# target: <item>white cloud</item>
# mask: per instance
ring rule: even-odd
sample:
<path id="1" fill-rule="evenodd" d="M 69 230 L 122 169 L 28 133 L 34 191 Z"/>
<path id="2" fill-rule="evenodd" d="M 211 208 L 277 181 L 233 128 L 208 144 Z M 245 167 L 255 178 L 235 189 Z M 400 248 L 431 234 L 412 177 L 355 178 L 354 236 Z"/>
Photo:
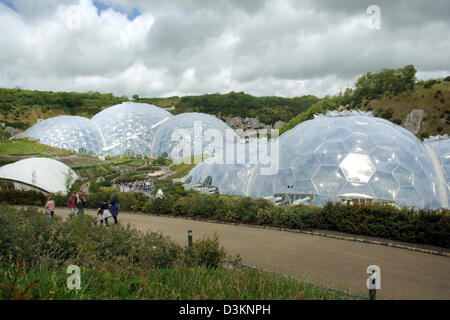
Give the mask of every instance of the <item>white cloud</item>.
<path id="1" fill-rule="evenodd" d="M 418 77 L 444 76 L 450 74 L 450 61 L 446 54 L 450 49 L 450 23 L 447 18 L 450 10 L 445 0 L 435 2 L 432 7 L 418 0 L 388 1 L 380 0 L 382 30 L 369 30 L 365 23 L 368 1 L 301 1 L 287 0 L 248 1 L 226 0 L 221 1 L 193 0 L 159 1 L 105 0 L 100 2 L 110 7 L 99 12 L 92 0 L 47 0 L 37 3 L 24 0 L 13 0 L 16 11 L 2 4 L 0 0 L 0 86 L 46 90 L 93 91 L 112 92 L 119 95 L 162 96 L 238 91 L 244 91 L 258 95 L 296 96 L 306 94 L 324 95 L 333 94 L 350 86 L 360 74 L 386 67 L 400 67 L 413 63 L 419 71 Z M 126 15 L 136 8 L 141 14 L 131 21 Z"/>

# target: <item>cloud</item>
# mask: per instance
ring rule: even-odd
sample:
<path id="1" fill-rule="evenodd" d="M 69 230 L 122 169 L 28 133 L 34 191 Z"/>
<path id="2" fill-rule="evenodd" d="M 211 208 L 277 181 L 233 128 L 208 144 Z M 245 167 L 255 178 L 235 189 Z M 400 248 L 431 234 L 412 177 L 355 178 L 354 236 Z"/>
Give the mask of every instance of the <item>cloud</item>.
<path id="1" fill-rule="evenodd" d="M 450 9 L 446 0 L 437 0 L 431 5 L 419 0 L 377 1 L 381 11 L 381 30 L 368 29 L 366 9 L 373 2 L 364 0 L 333 1 L 329 0 L 302 1 L 288 0 L 247 1 L 229 0 L 214 1 L 202 0 L 145 1 L 129 0 L 42 0 L 38 4 L 25 0 L 0 0 L 0 86 L 48 90 L 89 91 L 113 92 L 118 95 L 163 96 L 235 91 L 244 91 L 257 95 L 279 95 L 286 96 L 335 94 L 349 86 L 363 73 L 387 67 L 397 68 L 413 63 L 419 71 L 419 76 L 426 78 L 450 74 L 450 61 L 445 53 L 450 52 L 449 21 Z"/>

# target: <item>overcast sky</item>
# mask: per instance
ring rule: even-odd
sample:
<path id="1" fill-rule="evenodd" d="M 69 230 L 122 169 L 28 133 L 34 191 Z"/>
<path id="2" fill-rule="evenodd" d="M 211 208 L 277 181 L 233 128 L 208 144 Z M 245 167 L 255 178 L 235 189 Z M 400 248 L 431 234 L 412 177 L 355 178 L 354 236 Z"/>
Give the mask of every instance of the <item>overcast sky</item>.
<path id="1" fill-rule="evenodd" d="M 298 96 L 308 94 L 320 96 L 337 93 L 349 86 L 363 73 L 387 67 L 396 68 L 414 64 L 421 78 L 450 76 L 450 0 L 425 1 L 421 0 L 347 0 L 276 0 L 272 1 L 254 0 L 102 0 L 0 0 L 0 87 L 61 91 L 98 91 L 130 96 L 134 94 L 148 97 L 243 91 L 256 95 Z M 377 24 L 376 14 L 367 14 L 368 5 L 377 5 L 380 10 L 381 24 Z"/>

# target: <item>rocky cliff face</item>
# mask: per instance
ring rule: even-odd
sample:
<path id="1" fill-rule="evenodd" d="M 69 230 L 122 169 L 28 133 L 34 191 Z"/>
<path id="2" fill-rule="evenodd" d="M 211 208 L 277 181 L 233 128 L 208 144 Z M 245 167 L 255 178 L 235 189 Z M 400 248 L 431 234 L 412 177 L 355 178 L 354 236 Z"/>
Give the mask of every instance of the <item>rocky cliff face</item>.
<path id="1" fill-rule="evenodd" d="M 284 125 L 284 121 L 278 121 L 272 126 L 273 125 L 268 125 L 259 121 L 259 119 L 255 118 L 246 117 L 246 118 L 239 117 L 235 117 L 227 116 L 224 120 L 229 126 L 235 130 L 239 129 L 246 130 L 255 129 L 253 130 L 262 129 L 266 129 L 269 131 L 272 129 L 279 129 Z"/>

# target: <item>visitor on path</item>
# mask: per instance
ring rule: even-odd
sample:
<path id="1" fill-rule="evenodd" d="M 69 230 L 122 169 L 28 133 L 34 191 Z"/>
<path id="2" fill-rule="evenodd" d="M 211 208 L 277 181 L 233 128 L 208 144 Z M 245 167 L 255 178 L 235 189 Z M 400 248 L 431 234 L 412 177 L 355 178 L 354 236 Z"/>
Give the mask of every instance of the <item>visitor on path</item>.
<path id="1" fill-rule="evenodd" d="M 83 194 L 77 193 L 77 207 L 78 209 L 77 213 L 77 217 L 80 214 L 84 215 L 84 209 L 86 205 L 86 201 Z"/>
<path id="2" fill-rule="evenodd" d="M 70 215 L 72 217 L 74 216 L 77 206 L 76 207 L 76 202 L 75 195 L 72 193 L 68 200 L 68 208 L 71 210 Z"/>
<path id="3" fill-rule="evenodd" d="M 103 225 L 103 221 L 105 221 L 105 225 L 108 227 L 109 227 L 108 218 L 109 217 L 111 216 L 108 210 L 109 207 L 107 203 L 107 200 L 103 200 L 102 205 L 101 203 L 97 211 L 97 215 L 99 216 L 100 221 L 100 225 Z"/>
<path id="4" fill-rule="evenodd" d="M 118 216 L 120 205 L 118 200 L 116 196 L 117 195 L 114 195 L 110 203 L 110 211 L 113 218 L 115 224 L 118 224 L 117 216 Z"/>
<path id="5" fill-rule="evenodd" d="M 55 206 L 55 204 L 51 197 L 49 197 L 44 209 L 47 216 L 50 217 L 54 216 Z"/>

